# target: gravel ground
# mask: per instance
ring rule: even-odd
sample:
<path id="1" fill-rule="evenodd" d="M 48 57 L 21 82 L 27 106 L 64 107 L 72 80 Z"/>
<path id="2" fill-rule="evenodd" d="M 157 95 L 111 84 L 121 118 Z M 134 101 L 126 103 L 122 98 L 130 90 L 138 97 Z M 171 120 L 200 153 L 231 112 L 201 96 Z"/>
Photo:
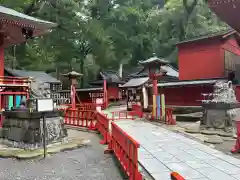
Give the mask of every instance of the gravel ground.
<path id="1" fill-rule="evenodd" d="M 91 140 L 91 146 L 78 149 L 72 151 L 62 152 L 49 157 L 44 160 L 37 160 L 21 161 L 10 159 L 0 159 L 0 180 L 124 180 L 114 160 L 111 155 L 104 155 L 104 146 L 99 144 L 99 138 L 96 134 L 71 130 L 69 130 L 69 136 L 76 136 Z"/>

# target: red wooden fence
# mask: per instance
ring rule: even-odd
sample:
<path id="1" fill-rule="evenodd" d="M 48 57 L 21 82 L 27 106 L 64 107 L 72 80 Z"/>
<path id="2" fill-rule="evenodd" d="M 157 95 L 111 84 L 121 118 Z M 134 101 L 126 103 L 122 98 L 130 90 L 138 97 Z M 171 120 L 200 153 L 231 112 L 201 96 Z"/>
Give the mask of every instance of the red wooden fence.
<path id="1" fill-rule="evenodd" d="M 126 133 L 113 122 L 112 123 L 112 127 L 111 142 L 109 147 L 111 148 L 119 161 L 122 167 L 125 171 L 127 174 L 129 178 L 129 180 L 142 180 L 142 176 L 138 169 L 138 149 L 140 146 L 138 142 L 137 142 L 130 136 Z"/>
<path id="2" fill-rule="evenodd" d="M 165 107 L 165 117 L 163 118 L 160 117 L 160 118 L 161 119 L 157 118 L 158 122 L 160 122 L 164 123 L 168 125 L 176 125 L 176 119 L 174 119 L 173 114 L 173 108 L 171 108 L 167 107 L 166 109 Z M 152 119 L 152 114 L 149 114 L 148 119 L 151 120 L 155 120 L 157 119 Z M 156 113 L 158 111 L 157 107 L 156 109 Z M 162 109 L 160 109 L 161 113 L 162 115 Z"/>
<path id="3" fill-rule="evenodd" d="M 69 108 L 65 110 L 64 119 L 64 123 L 67 125 L 77 126 L 79 127 L 88 128 L 90 130 L 96 130 L 96 111 L 87 110 L 71 109 Z"/>
<path id="4" fill-rule="evenodd" d="M 140 112 L 136 112 L 132 111 L 130 112 L 112 112 L 112 115 L 110 116 L 107 115 L 99 112 L 96 115 L 97 122 L 96 123 L 96 127 L 97 129 L 103 137 L 103 139 L 99 142 L 102 144 L 107 144 L 110 142 L 111 132 L 111 122 L 117 120 L 133 120 L 137 118 L 135 117 L 142 117 L 142 113 Z"/>
<path id="5" fill-rule="evenodd" d="M 98 112 L 94 109 L 94 105 L 78 106 L 78 109 L 72 109 L 68 107 L 65 111 L 65 115 L 64 124 L 69 125 L 76 126 L 90 129 L 91 130 L 98 130 L 102 134 L 103 138 L 100 142 L 102 144 L 108 144 L 108 148 L 106 152 L 113 151 L 130 180 L 143 180 L 142 176 L 138 169 L 138 149 L 140 146 L 138 142 L 137 142 L 130 136 L 114 123 L 114 121 L 124 119 L 129 120 L 133 120 L 137 117 L 142 117 L 142 112 L 137 110 L 138 111 L 126 112 L 114 112 L 109 116 L 105 114 Z M 173 122 L 172 113 L 171 109 L 166 110 L 166 116 L 168 121 L 171 125 Z M 171 178 L 174 180 L 185 180 L 181 176 L 177 175 L 177 173 L 171 173 Z"/>
<path id="6" fill-rule="evenodd" d="M 97 106 L 96 104 L 92 103 L 83 103 L 81 104 L 76 104 L 76 109 L 81 110 L 85 110 L 83 111 L 90 110 L 95 111 Z M 60 110 L 65 109 L 71 108 L 72 105 L 70 104 L 63 104 L 59 105 L 60 109 L 59 107 Z M 103 106 L 102 104 L 102 108 L 103 110 Z"/>
<path id="7" fill-rule="evenodd" d="M 96 127 L 97 129 L 103 137 L 103 138 L 100 142 L 100 144 L 108 144 L 110 141 L 110 136 L 109 129 L 111 128 L 109 128 L 111 120 L 109 120 L 106 114 L 103 114 L 98 112 L 96 116 L 97 122 Z"/>

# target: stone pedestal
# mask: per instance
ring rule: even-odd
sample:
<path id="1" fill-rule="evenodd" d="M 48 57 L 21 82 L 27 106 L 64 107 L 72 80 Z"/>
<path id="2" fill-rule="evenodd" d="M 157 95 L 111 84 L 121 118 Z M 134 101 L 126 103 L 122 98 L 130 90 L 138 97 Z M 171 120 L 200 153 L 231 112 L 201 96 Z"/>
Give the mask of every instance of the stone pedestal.
<path id="1" fill-rule="evenodd" d="M 42 145 L 42 134 L 43 134 L 41 113 L 35 112 L 31 113 L 27 111 L 23 111 L 7 111 L 3 112 L 4 117 L 5 115 L 5 120 L 3 121 L 1 137 L 6 140 L 10 141 L 15 146 L 26 148 L 24 147 L 31 145 L 37 147 Z M 59 112 L 51 112 L 46 114 L 46 140 L 47 144 L 51 144 L 53 142 L 59 141 L 63 138 L 67 136 L 67 131 L 64 127 L 63 121 L 61 117 L 59 116 Z"/>
<path id="2" fill-rule="evenodd" d="M 240 106 L 239 105 L 238 103 L 233 104 L 221 103 L 210 103 L 208 104 L 203 104 L 204 112 L 201 122 L 201 126 L 208 129 L 215 130 L 223 130 L 226 132 L 232 132 L 233 125 L 232 122 L 232 117 L 230 112 L 231 110 L 236 108 Z"/>
<path id="3" fill-rule="evenodd" d="M 231 130 L 232 126 L 232 121 L 230 116 L 228 115 L 227 110 L 217 110 L 210 109 L 212 110 L 205 110 L 204 116 L 203 118 L 202 125 L 205 125 L 206 128 L 223 129 L 223 130 L 228 131 L 229 127 Z"/>

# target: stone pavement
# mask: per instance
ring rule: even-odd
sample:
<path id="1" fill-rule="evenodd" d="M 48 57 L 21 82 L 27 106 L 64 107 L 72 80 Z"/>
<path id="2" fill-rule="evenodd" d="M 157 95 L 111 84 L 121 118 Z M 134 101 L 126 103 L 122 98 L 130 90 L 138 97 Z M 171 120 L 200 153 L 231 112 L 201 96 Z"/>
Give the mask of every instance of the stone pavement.
<path id="1" fill-rule="evenodd" d="M 177 172 L 187 180 L 240 180 L 240 160 L 229 155 L 227 155 L 219 151 L 179 134 L 172 132 L 166 129 L 149 123 L 136 120 L 135 121 L 123 120 L 115 121 L 115 123 L 136 140 L 140 143 L 141 146 L 138 153 L 140 165 L 144 167 L 151 175 L 156 180 L 170 180 L 170 172 L 174 171 Z"/>

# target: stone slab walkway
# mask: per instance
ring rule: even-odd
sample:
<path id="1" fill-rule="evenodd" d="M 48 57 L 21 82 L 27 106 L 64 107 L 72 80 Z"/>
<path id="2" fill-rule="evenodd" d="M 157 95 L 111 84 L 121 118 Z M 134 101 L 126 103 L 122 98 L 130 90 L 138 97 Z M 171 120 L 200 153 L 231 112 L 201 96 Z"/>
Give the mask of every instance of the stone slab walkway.
<path id="1" fill-rule="evenodd" d="M 177 172 L 187 180 L 240 180 L 240 160 L 229 155 L 227 155 L 221 152 L 184 136 L 170 131 L 164 128 L 146 122 L 138 121 L 120 120 L 115 122 L 116 124 L 141 144 L 139 151 L 139 162 L 152 176 L 156 180 L 170 180 L 170 172 L 174 171 Z"/>

